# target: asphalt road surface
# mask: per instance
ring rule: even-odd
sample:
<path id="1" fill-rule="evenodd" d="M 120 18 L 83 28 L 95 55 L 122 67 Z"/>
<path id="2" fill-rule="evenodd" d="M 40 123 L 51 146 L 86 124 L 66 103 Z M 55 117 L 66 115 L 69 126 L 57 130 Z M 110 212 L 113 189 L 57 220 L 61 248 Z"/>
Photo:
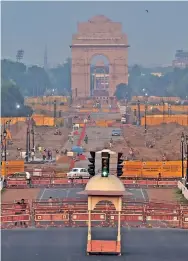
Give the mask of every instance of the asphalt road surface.
<path id="1" fill-rule="evenodd" d="M 82 199 L 87 198 L 87 196 L 78 194 L 78 192 L 82 191 L 84 190 L 84 186 L 83 188 L 47 188 L 41 189 L 41 190 L 37 198 L 40 200 L 44 200 L 49 198 L 50 196 L 54 198 L 60 198 L 64 199 L 73 198 Z M 130 189 L 126 189 L 126 191 L 130 193 L 130 196 L 128 196 L 130 199 L 140 201 L 147 201 L 148 199 L 147 191 L 143 189 L 138 188 L 132 188 Z"/>
<path id="2" fill-rule="evenodd" d="M 86 129 L 86 133 L 88 136 L 88 144 L 83 143 L 83 147 L 88 151 L 95 150 L 98 148 L 104 148 L 104 146 L 105 144 L 110 142 L 111 138 L 114 140 L 112 141 L 122 141 L 124 140 L 122 136 L 114 136 L 112 137 L 112 130 L 118 129 L 120 128 L 114 127 L 107 127 L 109 128 L 101 127 L 87 127 Z M 113 151 L 113 148 L 112 149 Z"/>
<path id="3" fill-rule="evenodd" d="M 122 256 L 86 256 L 87 228 L 64 228 L 62 229 L 35 229 L 5 230 L 1 232 L 2 240 L 2 249 L 1 247 L 2 255 L 2 261 L 15 261 L 19 260 L 36 261 L 85 261 L 89 260 L 98 261 L 114 261 L 118 260 L 129 261 L 187 261 L 187 250 L 188 234 L 186 230 L 166 229 L 122 229 Z M 116 239 L 116 230 L 109 228 L 95 228 L 92 237 L 94 239 Z"/>

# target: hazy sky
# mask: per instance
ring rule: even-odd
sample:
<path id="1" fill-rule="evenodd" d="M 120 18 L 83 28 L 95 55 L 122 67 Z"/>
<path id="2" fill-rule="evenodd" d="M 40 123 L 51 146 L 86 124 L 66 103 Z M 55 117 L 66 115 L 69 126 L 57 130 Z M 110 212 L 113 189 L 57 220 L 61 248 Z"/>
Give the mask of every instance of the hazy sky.
<path id="1" fill-rule="evenodd" d="M 117 22 L 122 22 L 124 31 L 128 36 L 128 41 L 131 46 L 129 49 L 129 64 L 137 63 L 145 65 L 158 64 L 169 64 L 173 59 L 176 49 L 188 49 L 188 2 L 98 2 L 31 2 L 12 2 L 5 2 L 1 3 L 2 21 L 2 58 L 10 58 L 15 60 L 16 52 L 18 49 L 23 48 L 25 52 L 23 63 L 43 65 L 45 44 L 47 44 L 48 52 L 48 60 L 50 65 L 55 65 L 64 61 L 67 57 L 71 55 L 70 48 L 72 34 L 76 32 L 77 28 L 77 22 L 84 22 L 96 15 L 102 14 Z M 149 9 L 149 13 L 145 13 L 145 9 Z"/>

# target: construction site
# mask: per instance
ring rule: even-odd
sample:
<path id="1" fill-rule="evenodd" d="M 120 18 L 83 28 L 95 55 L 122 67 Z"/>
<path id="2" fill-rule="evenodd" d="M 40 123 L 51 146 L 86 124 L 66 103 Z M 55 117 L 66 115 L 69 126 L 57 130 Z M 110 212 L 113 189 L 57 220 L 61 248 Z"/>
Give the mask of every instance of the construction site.
<path id="1" fill-rule="evenodd" d="M 48 149 L 52 150 L 53 156 L 54 157 L 56 156 L 57 152 L 61 152 L 64 148 L 65 143 L 67 142 L 70 129 L 69 129 L 65 127 L 61 127 L 57 128 L 52 126 L 36 126 L 34 131 L 34 141 L 36 148 L 40 147 L 44 149 Z M 21 152 L 27 151 L 26 150 L 26 142 L 27 128 L 27 124 L 23 122 L 18 122 L 15 124 L 10 126 L 8 141 L 8 159 L 11 160 L 20 159 L 21 157 Z M 35 157 L 42 158 L 42 154 L 38 152 Z"/>

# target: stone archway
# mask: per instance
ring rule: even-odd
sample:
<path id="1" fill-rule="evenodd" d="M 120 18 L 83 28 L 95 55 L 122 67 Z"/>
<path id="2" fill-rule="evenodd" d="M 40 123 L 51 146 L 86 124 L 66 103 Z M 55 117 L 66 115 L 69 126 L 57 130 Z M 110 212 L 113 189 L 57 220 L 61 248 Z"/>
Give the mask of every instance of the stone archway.
<path id="1" fill-rule="evenodd" d="M 113 97 L 116 90 L 116 86 L 122 82 L 128 84 L 128 45 L 127 36 L 122 31 L 122 27 L 121 23 L 113 22 L 103 15 L 94 17 L 87 22 L 78 23 L 78 32 L 73 35 L 71 49 L 72 47 L 72 69 L 71 73 L 72 95 L 73 99 L 86 98 L 91 97 L 90 86 L 90 65 L 92 57 L 101 54 L 108 57 L 109 63 L 109 97 Z"/>

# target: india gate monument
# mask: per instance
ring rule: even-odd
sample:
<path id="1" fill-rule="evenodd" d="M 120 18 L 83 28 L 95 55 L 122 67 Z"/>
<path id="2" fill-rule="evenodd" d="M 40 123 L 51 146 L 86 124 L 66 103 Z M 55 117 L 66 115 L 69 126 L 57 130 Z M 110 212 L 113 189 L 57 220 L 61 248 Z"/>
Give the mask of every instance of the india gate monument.
<path id="1" fill-rule="evenodd" d="M 71 85 L 72 83 L 72 97 L 74 101 L 80 98 L 86 98 L 94 96 L 96 92 L 98 96 L 102 92 L 102 96 L 113 97 L 117 86 L 120 84 L 128 84 L 128 43 L 127 36 L 122 31 L 122 27 L 121 23 L 112 21 L 103 15 L 99 15 L 92 18 L 87 22 L 78 23 L 77 28 L 77 33 L 73 35 L 71 48 L 72 52 Z M 103 70 L 104 77 L 95 73 L 94 86 L 92 91 L 91 84 L 91 62 L 94 56 L 103 56 L 107 58 L 108 62 L 108 71 Z M 99 61 L 96 68 L 101 68 L 106 66 L 100 61 Z"/>

